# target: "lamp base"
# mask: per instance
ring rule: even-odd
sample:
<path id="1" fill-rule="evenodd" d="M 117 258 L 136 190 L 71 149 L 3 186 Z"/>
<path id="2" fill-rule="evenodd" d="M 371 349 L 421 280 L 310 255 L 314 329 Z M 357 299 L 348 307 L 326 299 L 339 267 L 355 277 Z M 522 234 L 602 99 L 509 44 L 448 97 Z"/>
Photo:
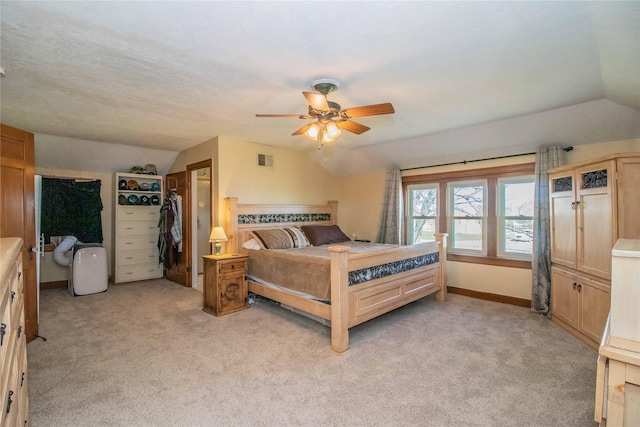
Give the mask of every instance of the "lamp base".
<path id="1" fill-rule="evenodd" d="M 214 255 L 218 256 L 221 255 L 221 243 L 217 241 L 217 242 L 214 243 Z"/>

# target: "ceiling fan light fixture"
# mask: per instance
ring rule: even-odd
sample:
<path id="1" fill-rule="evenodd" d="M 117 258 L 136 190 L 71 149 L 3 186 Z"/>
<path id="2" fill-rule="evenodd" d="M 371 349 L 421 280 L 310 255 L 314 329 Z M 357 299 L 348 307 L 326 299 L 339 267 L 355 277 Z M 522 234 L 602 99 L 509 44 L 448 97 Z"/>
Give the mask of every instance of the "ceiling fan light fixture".
<path id="1" fill-rule="evenodd" d="M 315 123 L 309 127 L 305 133 L 305 136 L 312 140 L 317 140 L 319 132 L 320 132 L 320 128 L 319 124 Z"/>
<path id="2" fill-rule="evenodd" d="M 331 137 L 327 132 L 324 132 L 322 139 L 322 142 L 325 143 L 329 143 L 334 142 L 336 138 L 335 137 Z"/>
<path id="3" fill-rule="evenodd" d="M 337 125 L 334 121 L 330 121 L 326 126 L 326 133 L 330 138 L 334 139 L 334 140 L 340 136 L 341 132 Z"/>

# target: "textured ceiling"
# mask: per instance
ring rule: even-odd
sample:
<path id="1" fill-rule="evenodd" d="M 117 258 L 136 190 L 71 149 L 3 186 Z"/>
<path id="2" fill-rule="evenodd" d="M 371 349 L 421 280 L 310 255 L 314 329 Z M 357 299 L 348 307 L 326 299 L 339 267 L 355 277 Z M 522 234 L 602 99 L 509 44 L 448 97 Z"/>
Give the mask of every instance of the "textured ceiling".
<path id="1" fill-rule="evenodd" d="M 263 144 L 313 151 L 316 143 L 291 133 L 306 123 L 298 119 L 255 118 L 255 113 L 304 114 L 308 106 L 300 91 L 310 91 L 310 82 L 318 78 L 338 79 L 341 88 L 328 98 L 346 107 L 393 102 L 396 114 L 356 119 L 373 130 L 358 136 L 344 132 L 338 141 L 341 149 L 356 149 L 599 100 L 603 99 L 640 111 L 640 2 L 144 2 L 15 2 L 1 1 L 1 65 L 7 72 L 1 83 L 1 122 L 38 133 L 180 151 L 216 136 L 229 136 Z"/>

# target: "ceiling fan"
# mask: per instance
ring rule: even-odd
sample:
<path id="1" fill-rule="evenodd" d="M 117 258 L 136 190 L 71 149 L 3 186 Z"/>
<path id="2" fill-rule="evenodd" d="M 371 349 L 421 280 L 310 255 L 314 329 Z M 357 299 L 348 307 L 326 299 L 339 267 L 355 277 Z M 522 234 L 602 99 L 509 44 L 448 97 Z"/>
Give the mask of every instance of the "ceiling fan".
<path id="1" fill-rule="evenodd" d="M 266 117 L 314 119 L 314 121 L 305 125 L 294 132 L 292 136 L 304 134 L 309 138 L 315 141 L 319 141 L 321 146 L 325 143 L 334 141 L 341 133 L 342 129 L 358 135 L 370 130 L 370 128 L 354 121 L 350 118 L 389 114 L 396 112 L 391 103 L 386 103 L 343 109 L 339 104 L 327 100 L 327 94 L 336 90 L 339 86 L 337 81 L 330 79 L 320 79 L 312 82 L 311 87 L 317 92 L 302 92 L 309 103 L 308 114 L 294 115 L 272 114 L 256 114 L 256 117 Z"/>

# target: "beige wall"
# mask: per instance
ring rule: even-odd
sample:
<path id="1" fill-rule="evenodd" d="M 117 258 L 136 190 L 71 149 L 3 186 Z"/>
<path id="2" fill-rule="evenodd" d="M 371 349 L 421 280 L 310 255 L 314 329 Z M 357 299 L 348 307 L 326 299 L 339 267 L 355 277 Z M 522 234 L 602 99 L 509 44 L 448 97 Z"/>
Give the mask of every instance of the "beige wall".
<path id="1" fill-rule="evenodd" d="M 386 175 L 386 171 L 383 170 L 375 172 L 347 177 L 342 179 L 342 184 L 344 191 L 344 202 L 340 207 L 341 212 L 345 214 L 346 218 L 340 224 L 344 232 L 349 236 L 355 233 L 358 239 L 375 241 L 378 231 L 384 194 Z"/>
<path id="2" fill-rule="evenodd" d="M 212 201 L 214 212 L 214 225 L 223 225 L 225 213 L 224 197 L 237 197 L 239 202 L 245 204 L 257 203 L 290 204 L 323 204 L 330 200 L 343 200 L 340 179 L 331 175 L 306 154 L 301 152 L 257 144 L 228 137 L 218 137 L 179 153 L 169 172 L 176 172 L 186 170 L 186 165 L 209 159 L 213 159 L 212 182 Z M 274 159 L 274 168 L 257 167 L 257 153 L 272 155 Z M 346 215 L 340 211 L 342 202 L 338 204 L 338 223 L 344 222 Z"/>

